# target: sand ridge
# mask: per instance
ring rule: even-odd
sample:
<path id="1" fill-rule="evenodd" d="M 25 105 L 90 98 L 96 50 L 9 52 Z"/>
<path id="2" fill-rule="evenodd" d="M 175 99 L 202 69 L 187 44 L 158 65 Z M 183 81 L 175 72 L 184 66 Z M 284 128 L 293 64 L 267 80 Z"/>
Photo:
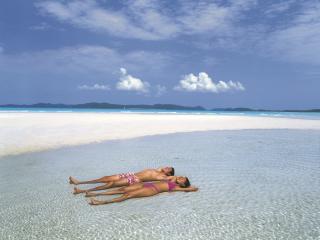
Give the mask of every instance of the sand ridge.
<path id="1" fill-rule="evenodd" d="M 13 154 L 19 154 L 56 148 L 98 142 L 106 140 L 126 139 L 152 135 L 186 132 L 216 130 L 264 129 L 316 129 L 320 130 L 320 121 L 316 120 L 281 118 L 246 116 L 202 115 L 172 114 L 148 114 L 126 113 L 84 113 L 64 112 L 42 113 L 9 113 L 0 113 L 0 157 Z"/>

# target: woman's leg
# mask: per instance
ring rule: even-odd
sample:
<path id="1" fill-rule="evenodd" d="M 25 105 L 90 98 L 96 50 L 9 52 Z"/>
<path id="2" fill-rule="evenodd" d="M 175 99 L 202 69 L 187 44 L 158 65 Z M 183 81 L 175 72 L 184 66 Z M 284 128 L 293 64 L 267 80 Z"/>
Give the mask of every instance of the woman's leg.
<path id="1" fill-rule="evenodd" d="M 143 187 L 143 183 L 138 183 L 129 186 L 123 187 L 110 191 L 103 192 L 99 193 L 96 193 L 86 192 L 86 197 L 100 196 L 105 195 L 109 195 L 122 194 L 139 189 Z"/>
<path id="2" fill-rule="evenodd" d="M 77 194 L 86 192 L 91 191 L 96 191 L 108 189 L 112 187 L 114 183 L 115 182 L 110 182 L 104 185 L 89 189 L 80 189 L 76 187 L 74 187 L 74 191 L 73 194 Z"/>
<path id="3" fill-rule="evenodd" d="M 79 184 L 90 184 L 101 183 L 105 183 L 113 181 L 116 181 L 120 179 L 119 175 L 114 175 L 110 176 L 105 176 L 101 178 L 85 181 L 80 181 L 71 176 L 69 178 L 69 183 L 72 184 L 78 185 Z"/>
<path id="4" fill-rule="evenodd" d="M 91 198 L 89 204 L 92 205 L 99 205 L 113 203 L 120 202 L 124 201 L 128 199 L 134 198 L 149 197 L 158 194 L 158 192 L 153 189 L 144 187 L 139 189 L 125 193 L 121 196 L 117 198 L 111 199 L 113 200 L 100 201 L 93 198 Z"/>

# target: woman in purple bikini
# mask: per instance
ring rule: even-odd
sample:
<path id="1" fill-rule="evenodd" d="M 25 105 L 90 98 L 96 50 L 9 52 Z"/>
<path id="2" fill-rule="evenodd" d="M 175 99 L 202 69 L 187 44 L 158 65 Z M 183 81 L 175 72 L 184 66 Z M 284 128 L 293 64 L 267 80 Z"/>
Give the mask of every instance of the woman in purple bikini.
<path id="1" fill-rule="evenodd" d="M 194 191 L 198 191 L 198 188 L 190 186 L 189 178 L 180 176 L 175 178 L 175 181 L 165 181 L 141 183 L 137 183 L 133 185 L 126 187 L 122 187 L 115 190 L 101 193 L 93 193 L 87 192 L 86 196 L 89 197 L 107 195 L 122 194 L 121 196 L 113 199 L 109 200 L 102 201 L 91 198 L 89 204 L 94 205 L 99 205 L 112 203 L 121 202 L 133 198 L 149 197 L 163 192 L 182 191 L 187 192 Z"/>

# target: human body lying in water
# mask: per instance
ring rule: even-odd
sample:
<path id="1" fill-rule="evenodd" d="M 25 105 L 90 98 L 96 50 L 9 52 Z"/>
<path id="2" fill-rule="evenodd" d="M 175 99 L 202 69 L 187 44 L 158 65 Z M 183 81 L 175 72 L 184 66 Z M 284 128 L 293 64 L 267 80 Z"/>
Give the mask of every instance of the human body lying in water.
<path id="1" fill-rule="evenodd" d="M 76 187 L 74 189 L 74 194 L 84 193 L 85 192 L 102 190 L 117 187 L 129 186 L 138 183 L 144 182 L 155 181 L 172 180 L 174 173 L 174 167 L 162 167 L 164 168 L 152 169 L 146 169 L 142 171 L 135 173 L 131 173 L 131 172 L 113 175 L 87 181 L 79 181 L 73 177 L 69 177 L 69 182 L 76 185 L 81 184 L 89 184 L 104 183 L 104 185 L 88 189 L 80 189 Z"/>
<path id="2" fill-rule="evenodd" d="M 175 177 L 175 181 L 165 181 L 141 183 L 137 183 L 126 187 L 122 187 L 117 189 L 100 193 L 96 193 L 88 192 L 86 194 L 87 197 L 91 197 L 97 196 L 108 195 L 122 194 L 120 197 L 114 198 L 110 200 L 106 200 L 102 201 L 94 198 L 91 198 L 89 204 L 94 205 L 99 205 L 120 202 L 133 198 L 137 198 L 148 197 L 156 195 L 163 192 L 183 191 L 186 192 L 197 191 L 198 188 L 191 186 L 188 177 Z"/>

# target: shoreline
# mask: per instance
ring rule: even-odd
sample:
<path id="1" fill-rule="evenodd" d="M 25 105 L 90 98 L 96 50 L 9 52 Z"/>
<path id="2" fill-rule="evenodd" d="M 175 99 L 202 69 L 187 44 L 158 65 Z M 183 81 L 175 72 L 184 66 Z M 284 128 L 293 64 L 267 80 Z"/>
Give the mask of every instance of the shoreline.
<path id="1" fill-rule="evenodd" d="M 69 146 L 74 146 L 93 143 L 98 143 L 103 141 L 129 139 L 146 136 L 204 131 L 219 130 L 237 130 L 260 129 L 291 129 L 320 130 L 320 121 L 318 120 L 264 117 L 246 116 L 201 115 L 144 114 L 126 113 L 63 113 L 32 113 L 0 113 L 0 158 L 6 156 L 53 149 Z"/>

